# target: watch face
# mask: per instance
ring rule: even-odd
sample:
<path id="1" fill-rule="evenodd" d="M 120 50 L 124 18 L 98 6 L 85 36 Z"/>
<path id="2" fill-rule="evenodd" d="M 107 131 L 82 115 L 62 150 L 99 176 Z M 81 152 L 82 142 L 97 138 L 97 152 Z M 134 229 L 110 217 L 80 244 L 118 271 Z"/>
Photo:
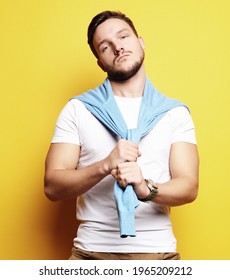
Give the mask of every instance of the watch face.
<path id="1" fill-rule="evenodd" d="M 153 189 L 153 185 L 152 187 L 151 183 L 148 182 L 147 186 L 150 190 L 151 192 Z"/>
<path id="2" fill-rule="evenodd" d="M 147 179 L 147 185 L 150 190 L 157 189 L 158 189 L 154 182 L 153 181 L 149 179 L 148 181 Z"/>

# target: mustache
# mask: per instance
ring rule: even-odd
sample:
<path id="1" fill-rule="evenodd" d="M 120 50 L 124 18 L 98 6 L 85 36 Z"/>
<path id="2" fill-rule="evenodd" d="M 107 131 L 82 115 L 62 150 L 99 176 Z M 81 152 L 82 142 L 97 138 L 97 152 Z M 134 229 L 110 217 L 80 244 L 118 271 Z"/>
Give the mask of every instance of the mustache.
<path id="1" fill-rule="evenodd" d="M 114 62 L 115 64 L 115 62 L 119 62 L 119 60 L 126 56 L 128 56 L 133 52 L 129 51 L 125 51 L 121 52 L 115 57 Z"/>

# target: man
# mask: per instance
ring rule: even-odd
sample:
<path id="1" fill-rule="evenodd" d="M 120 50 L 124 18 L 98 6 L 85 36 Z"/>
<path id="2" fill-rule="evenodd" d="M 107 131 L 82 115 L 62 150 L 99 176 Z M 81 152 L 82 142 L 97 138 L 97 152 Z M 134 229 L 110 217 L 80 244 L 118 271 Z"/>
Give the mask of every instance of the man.
<path id="1" fill-rule="evenodd" d="M 182 205 L 191 202 L 196 198 L 198 190 L 198 168 L 199 162 L 193 123 L 188 110 L 184 105 L 163 97 L 155 90 L 146 76 L 144 65 L 144 41 L 138 34 L 131 20 L 120 12 L 106 11 L 94 17 L 88 28 L 88 42 L 92 51 L 96 57 L 99 67 L 107 73 L 108 78 L 101 86 L 85 95 L 70 100 L 62 111 L 57 121 L 55 132 L 46 160 L 45 183 L 45 193 L 49 199 L 55 201 L 67 198 L 77 198 L 77 217 L 80 223 L 70 259 L 180 259 L 179 254 L 176 249 L 176 240 L 173 233 L 168 210 L 170 206 Z M 131 137 L 122 136 L 106 122 L 114 117 L 115 126 L 123 125 L 122 129 Z M 147 118 L 150 128 L 141 134 Z M 134 231 L 126 226 L 131 224 L 134 212 Z M 92 109 L 96 98 L 100 99 L 95 111 Z M 103 107 L 102 118 L 96 114 Z M 144 114 L 144 122 L 139 121 Z M 133 140 L 138 132 L 138 139 Z M 88 102 L 90 98 L 94 98 L 92 102 Z M 108 95 L 111 102 L 107 102 Z M 116 113 L 110 115 L 114 109 Z M 160 101 L 156 104 L 158 96 Z M 105 110 L 110 117 L 105 115 Z M 156 115 L 153 111 L 159 111 Z M 122 197 L 126 192 L 126 198 Z M 120 233 L 124 230 L 125 234 Z"/>

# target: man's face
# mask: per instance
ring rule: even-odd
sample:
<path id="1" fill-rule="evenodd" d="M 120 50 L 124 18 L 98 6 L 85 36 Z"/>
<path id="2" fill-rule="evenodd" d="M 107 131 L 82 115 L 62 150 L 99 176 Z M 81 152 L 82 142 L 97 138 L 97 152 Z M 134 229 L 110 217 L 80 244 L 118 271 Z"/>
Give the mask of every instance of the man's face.
<path id="1" fill-rule="evenodd" d="M 96 30 L 94 35 L 93 42 L 95 49 L 98 55 L 98 63 L 101 68 L 108 74 L 108 79 L 119 82 L 120 81 L 124 81 L 130 78 L 138 72 L 141 67 L 144 60 L 144 44 L 142 39 L 137 37 L 130 26 L 124 21 L 116 18 L 112 18 L 105 21 L 98 26 Z"/>

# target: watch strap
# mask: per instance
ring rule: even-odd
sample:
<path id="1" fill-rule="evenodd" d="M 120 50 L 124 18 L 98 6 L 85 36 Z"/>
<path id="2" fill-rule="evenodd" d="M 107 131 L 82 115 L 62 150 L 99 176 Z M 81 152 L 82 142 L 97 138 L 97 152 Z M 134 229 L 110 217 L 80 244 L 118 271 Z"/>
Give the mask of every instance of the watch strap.
<path id="1" fill-rule="evenodd" d="M 158 192 L 158 188 L 156 184 L 153 180 L 149 179 L 144 180 L 146 181 L 146 184 L 150 191 L 150 194 L 146 197 L 144 199 L 140 199 L 140 201 L 145 202 L 151 201 L 157 194 Z"/>

